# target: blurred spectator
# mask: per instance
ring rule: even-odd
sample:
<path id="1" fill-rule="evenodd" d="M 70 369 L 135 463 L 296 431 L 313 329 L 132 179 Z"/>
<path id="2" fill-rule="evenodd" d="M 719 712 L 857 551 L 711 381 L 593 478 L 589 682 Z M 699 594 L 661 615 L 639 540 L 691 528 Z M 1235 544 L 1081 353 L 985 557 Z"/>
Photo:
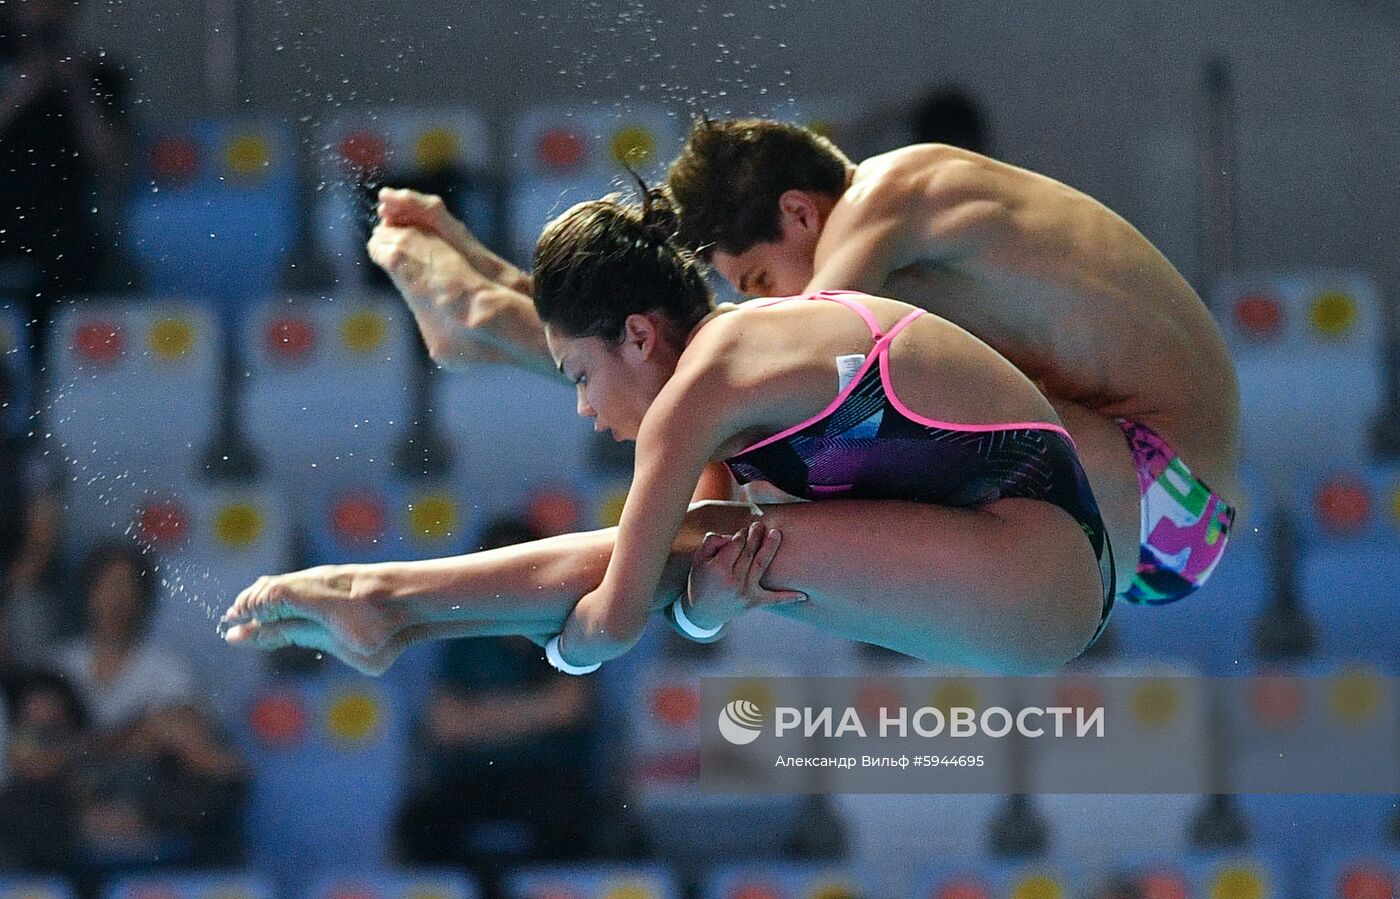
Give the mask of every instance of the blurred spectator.
<path id="1" fill-rule="evenodd" d="M 83 743 L 87 715 L 76 693 L 60 678 L 53 674 L 30 673 L 14 677 L 6 687 L 11 709 L 11 736 L 5 751 L 9 775 L 0 796 L 0 869 L 17 869 L 75 875 L 76 797 L 74 774 Z"/>
<path id="2" fill-rule="evenodd" d="M 146 634 L 158 597 L 157 575 L 148 568 L 146 558 L 133 544 L 111 543 L 95 547 L 84 560 L 79 580 L 79 597 L 84 618 L 80 637 L 61 652 L 60 665 L 86 703 L 98 728 L 110 730 L 136 723 L 147 712 L 166 706 L 183 703 L 193 698 L 192 675 L 184 659 L 149 640 Z"/>
<path id="3" fill-rule="evenodd" d="M 980 102 L 960 87 L 946 86 L 933 90 L 924 96 L 909 113 L 909 129 L 912 143 L 940 143 L 958 147 L 985 155 L 991 154 L 990 134 L 985 113 Z"/>
<path id="4" fill-rule="evenodd" d="M 427 777 L 399 814 L 396 836 L 402 860 L 414 864 L 465 864 L 489 879 L 503 863 L 584 856 L 596 848 L 591 838 L 598 825 L 590 792 L 589 723 L 597 718 L 596 699 L 589 681 L 555 673 L 547 664 L 539 647 L 524 638 L 479 638 L 451 642 L 442 647 L 435 686 L 422 725 Z M 490 528 L 483 540 L 483 550 L 536 538 L 525 522 L 503 521 Z"/>
<path id="5" fill-rule="evenodd" d="M 36 370 L 43 365 L 46 323 L 57 301 L 76 292 L 103 288 L 102 277 L 113 257 L 113 239 L 103 235 L 103 224 L 127 166 L 129 142 L 126 130 L 126 79 L 103 53 L 94 53 L 78 46 L 73 29 L 80 4 L 74 0 L 26 0 L 6 5 L 0 29 L 6 39 L 0 54 L 0 213 L 0 294 L 14 294 L 22 300 L 30 320 L 39 322 L 31 332 Z"/>
<path id="6" fill-rule="evenodd" d="M 51 658 L 52 643 L 63 622 L 52 586 L 51 570 L 58 533 L 59 507 L 54 467 L 44 457 L 33 452 L 34 441 L 28 438 L 25 428 L 27 414 L 21 414 L 17 424 L 11 416 L 0 415 L 0 507 L 8 511 L 0 520 L 0 663 L 38 665 Z M 15 394 L 6 368 L 0 364 L 0 412 L 12 412 Z"/>
<path id="7" fill-rule="evenodd" d="M 232 865 L 241 861 L 240 814 L 246 787 L 246 766 L 224 736 L 218 733 L 207 714 L 191 702 L 153 708 L 129 725 L 97 734 L 79 779 L 80 815 L 78 839 L 84 861 L 97 873 L 158 863 L 209 866 Z"/>
<path id="8" fill-rule="evenodd" d="M 146 633 L 158 596 L 156 576 L 134 544 L 115 543 L 97 546 L 85 559 L 79 583 L 86 618 L 80 637 L 61 654 L 61 665 L 69 681 L 92 713 L 94 732 L 76 784 L 79 801 L 76 838 L 79 855 L 94 878 L 129 867 L 163 863 L 220 864 L 235 862 L 240 854 L 238 823 L 246 776 L 243 762 L 216 728 L 195 692 L 189 670 L 182 658 L 149 640 Z"/>

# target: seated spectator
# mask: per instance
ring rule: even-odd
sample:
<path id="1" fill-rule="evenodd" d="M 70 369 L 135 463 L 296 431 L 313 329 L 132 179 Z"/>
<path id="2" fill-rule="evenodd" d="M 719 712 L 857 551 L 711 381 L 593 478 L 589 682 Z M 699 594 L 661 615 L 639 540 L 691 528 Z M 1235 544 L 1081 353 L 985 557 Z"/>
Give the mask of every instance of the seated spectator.
<path id="1" fill-rule="evenodd" d="M 0 9 L 0 197 L 5 197 L 6 223 L 23 222 L 0 231 L 0 290 L 23 299 L 31 322 L 35 372 L 44 364 L 46 324 L 58 300 L 111 286 L 114 241 L 108 234 L 119 194 L 128 178 L 131 140 L 126 122 L 127 79 L 109 57 L 80 46 L 75 27 L 80 4 L 74 0 L 29 0 Z"/>
<path id="2" fill-rule="evenodd" d="M 216 727 L 196 692 L 188 666 L 179 656 L 147 638 L 146 631 L 158 598 L 157 576 L 135 545 L 114 543 L 97 546 L 86 558 L 79 583 L 86 619 L 80 637 L 60 655 L 65 675 L 91 711 L 95 730 L 76 787 L 79 804 L 76 841 L 79 855 L 96 878 L 116 870 L 161 863 L 226 864 L 239 858 L 238 818 L 246 782 L 245 765 Z"/>
<path id="3" fill-rule="evenodd" d="M 29 412 L 17 408 L 17 393 L 6 366 L 0 363 L 0 507 L 8 511 L 0 519 L 0 669 L 6 665 L 37 666 L 52 658 L 53 642 L 64 621 L 52 585 L 52 563 L 58 535 L 59 505 L 55 468 L 45 455 L 34 452 L 35 440 L 27 439 Z"/>
<path id="4" fill-rule="evenodd" d="M 75 876 L 76 814 L 77 802 L 74 772 L 85 742 L 86 713 L 75 691 L 57 675 L 31 672 L 12 676 L 6 690 L 11 709 L 10 738 L 6 750 L 8 777 L 0 794 L 0 869 L 15 869 Z"/>
<path id="5" fill-rule="evenodd" d="M 158 863 L 209 866 L 232 865 L 241 862 L 240 815 L 247 777 L 246 764 L 198 706 L 183 702 L 155 707 L 127 726 L 97 734 L 78 783 L 80 811 L 78 842 L 83 859 L 97 872 L 153 866 Z"/>
<path id="6" fill-rule="evenodd" d="M 157 575 L 148 568 L 146 557 L 132 544 L 112 543 L 99 546 L 89 553 L 81 568 L 78 593 L 85 620 L 79 638 L 62 651 L 59 663 L 91 712 L 96 726 L 105 731 L 136 723 L 145 713 L 166 705 L 181 704 L 193 698 L 192 674 L 184 659 L 145 638 L 147 627 L 153 616 L 158 596 Z"/>
<path id="7" fill-rule="evenodd" d="M 588 680 L 560 675 L 548 666 L 539 647 L 524 638 L 477 638 L 446 643 L 439 658 L 438 679 L 422 722 L 422 747 L 427 757 L 426 778 L 399 814 L 396 837 L 402 861 L 414 864 L 463 864 L 489 880 L 503 863 L 577 857 L 595 851 L 588 748 L 590 722 L 596 719 L 596 699 Z M 524 522 L 500 521 L 483 538 L 483 550 L 537 538 Z"/>

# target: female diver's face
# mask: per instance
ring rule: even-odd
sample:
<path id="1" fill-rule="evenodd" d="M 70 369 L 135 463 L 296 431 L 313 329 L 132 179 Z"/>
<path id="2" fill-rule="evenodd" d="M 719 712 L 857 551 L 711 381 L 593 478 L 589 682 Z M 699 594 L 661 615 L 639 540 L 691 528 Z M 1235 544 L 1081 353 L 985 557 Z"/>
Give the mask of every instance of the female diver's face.
<path id="1" fill-rule="evenodd" d="M 666 336 L 666 331 L 659 317 L 648 315 L 632 315 L 627 319 L 622 342 L 616 343 L 597 337 L 570 337 L 546 324 L 545 332 L 548 349 L 561 373 L 576 386 L 579 415 L 594 419 L 595 432 L 609 431 L 615 440 L 635 440 L 646 411 L 674 372 L 680 351 Z"/>

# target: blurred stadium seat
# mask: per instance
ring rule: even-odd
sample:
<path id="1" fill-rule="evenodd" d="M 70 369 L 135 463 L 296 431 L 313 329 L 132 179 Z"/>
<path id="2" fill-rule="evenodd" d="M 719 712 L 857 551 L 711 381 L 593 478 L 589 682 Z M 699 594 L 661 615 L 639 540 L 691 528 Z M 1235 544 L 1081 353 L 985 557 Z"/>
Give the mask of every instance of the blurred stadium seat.
<path id="1" fill-rule="evenodd" d="M 380 868 L 390 861 L 390 825 L 403 794 L 407 717 L 383 685 L 360 678 L 345 676 L 319 679 L 268 681 L 249 698 L 237 733 L 258 776 L 254 780 L 248 808 L 248 835 L 252 865 L 283 883 L 300 880 L 314 870 Z"/>
<path id="2" fill-rule="evenodd" d="M 481 894 L 473 881 L 460 872 L 431 869 L 392 869 L 380 870 L 351 869 L 344 871 L 323 871 L 303 887 L 301 894 L 310 899 L 476 899 Z"/>
<path id="3" fill-rule="evenodd" d="M 524 868 L 507 875 L 504 892 L 509 899 L 634 899 L 682 899 L 681 885 L 667 867 L 656 864 L 621 865 L 597 865 L 581 864 L 573 866 L 547 866 Z"/>
<path id="4" fill-rule="evenodd" d="M 256 305 L 240 323 L 239 350 L 248 372 L 242 403 L 244 431 L 259 450 L 272 476 L 292 487 L 320 477 L 383 471 L 409 430 L 411 371 L 418 363 L 405 310 L 386 297 L 353 296 L 277 299 Z"/>
<path id="5" fill-rule="evenodd" d="M 1024 897 L 1082 897 L 1081 889 L 1084 879 L 1077 865 L 1068 862 L 1050 861 L 1016 861 L 1018 862 L 954 863 L 941 862 L 926 865 L 904 882 L 911 885 L 908 895 L 934 899 L 1020 899 Z"/>
<path id="6" fill-rule="evenodd" d="M 146 271 L 149 289 L 158 292 L 193 293 L 221 300 L 231 322 L 234 310 L 274 292 L 288 252 L 294 241 L 296 222 L 296 170 L 291 129 L 281 122 L 230 118 L 204 121 L 157 131 L 145 144 L 146 174 L 152 187 L 132 200 L 128 208 L 129 246 Z"/>
<path id="7" fill-rule="evenodd" d="M 214 432 L 219 402 L 219 328 L 211 313 L 190 300 L 153 298 L 141 301 L 94 302 L 64 307 L 55 321 L 49 365 L 48 401 L 51 407 L 50 429 L 77 471 L 74 483 L 92 487 L 101 497 L 173 485 L 198 474 L 199 461 Z"/>
<path id="8" fill-rule="evenodd" d="M 182 872 L 166 874 L 147 874 L 122 877 L 109 882 L 103 889 L 103 899 L 225 899 L 276 899 L 277 895 L 270 883 L 255 874 L 238 872 L 198 871 Z"/>
<path id="9" fill-rule="evenodd" d="M 532 492 L 553 487 L 576 489 L 589 475 L 588 448 L 592 439 L 591 424 L 577 415 L 574 389 L 564 381 L 506 365 L 484 365 L 439 379 L 435 402 L 438 423 L 456 446 L 457 476 L 472 494 L 484 518 L 517 513 Z"/>
<path id="10" fill-rule="evenodd" d="M 77 899 L 77 893 L 72 885 L 62 878 L 42 875 L 28 876 L 21 873 L 6 872 L 0 874 L 0 899 Z"/>
<path id="11" fill-rule="evenodd" d="M 709 873 L 702 888 L 701 899 L 841 899 L 869 895 L 853 875 L 842 867 L 823 863 L 775 862 L 720 866 Z"/>

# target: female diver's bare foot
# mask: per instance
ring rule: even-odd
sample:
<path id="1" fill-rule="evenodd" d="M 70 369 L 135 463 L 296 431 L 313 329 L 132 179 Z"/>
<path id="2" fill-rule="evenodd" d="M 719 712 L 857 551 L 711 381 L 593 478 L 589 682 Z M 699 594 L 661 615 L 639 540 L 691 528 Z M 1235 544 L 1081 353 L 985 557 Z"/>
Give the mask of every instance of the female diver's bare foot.
<path id="1" fill-rule="evenodd" d="M 245 645 L 268 651 L 294 646 L 329 654 L 362 674 L 378 676 L 384 673 L 412 641 L 395 636 L 391 638 L 376 652 L 368 653 L 357 650 L 340 641 L 324 624 L 304 618 L 285 618 L 266 622 L 255 620 L 229 626 L 223 635 L 230 644 Z"/>
<path id="2" fill-rule="evenodd" d="M 227 641 L 234 644 L 252 641 L 265 648 L 275 648 L 279 645 L 298 645 L 333 653 L 353 665 L 349 657 L 372 659 L 385 650 L 405 627 L 407 614 L 384 603 L 353 594 L 354 566 L 321 566 L 283 575 L 261 577 L 238 596 L 219 623 Z M 273 627 L 280 622 L 290 622 L 280 627 Z"/>
<path id="3" fill-rule="evenodd" d="M 380 648 L 372 652 L 364 652 L 349 645 L 339 638 L 324 624 L 307 618 L 289 617 L 264 622 L 255 619 L 226 626 L 224 637 L 230 643 L 270 651 L 295 646 L 329 654 L 360 673 L 377 677 L 387 671 L 403 652 L 416 643 L 429 640 L 487 635 L 498 636 L 513 634 L 526 637 L 542 649 L 555 632 L 530 632 L 526 629 L 502 628 L 491 623 L 484 626 L 474 622 L 427 622 L 406 626 L 389 637 Z"/>

